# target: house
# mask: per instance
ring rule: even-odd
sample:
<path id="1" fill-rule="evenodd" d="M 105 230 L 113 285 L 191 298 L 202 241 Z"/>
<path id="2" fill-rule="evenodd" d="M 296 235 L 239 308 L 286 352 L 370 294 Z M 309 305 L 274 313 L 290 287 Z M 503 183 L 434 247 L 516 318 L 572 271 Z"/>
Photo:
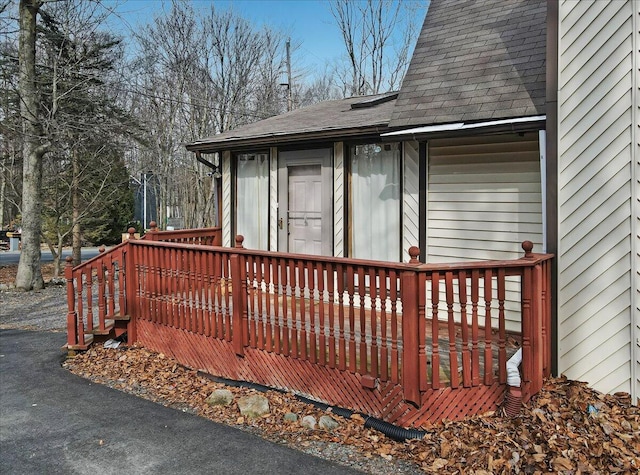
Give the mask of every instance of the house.
<path id="1" fill-rule="evenodd" d="M 409 67 L 400 92 L 324 102 L 191 143 L 186 147 L 221 174 L 220 215 L 224 245 L 232 245 L 235 234 L 245 235 L 245 248 L 396 261 L 408 261 L 407 248 L 418 244 L 422 263 L 518 258 L 522 240 L 531 240 L 538 251 L 555 253 L 554 284 L 553 359 L 554 371 L 587 382 L 605 392 L 627 391 L 636 401 L 640 394 L 640 181 L 638 61 L 640 1 L 634 0 L 598 1 L 515 0 L 432 0 Z"/>

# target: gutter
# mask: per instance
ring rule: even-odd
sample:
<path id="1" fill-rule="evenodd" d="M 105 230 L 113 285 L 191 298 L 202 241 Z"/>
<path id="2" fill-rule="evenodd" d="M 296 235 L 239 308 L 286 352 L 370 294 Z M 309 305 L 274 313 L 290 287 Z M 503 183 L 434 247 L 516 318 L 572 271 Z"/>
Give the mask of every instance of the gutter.
<path id="1" fill-rule="evenodd" d="M 521 117 L 473 123 L 466 123 L 462 122 L 424 126 L 390 132 L 380 135 L 384 138 L 409 138 L 416 140 L 437 134 L 443 134 L 450 135 L 468 131 L 475 132 L 479 129 L 486 129 L 492 132 L 496 131 L 515 132 L 522 130 L 530 130 L 532 124 L 540 123 L 541 124 L 546 121 L 546 115 L 540 115 L 536 116 Z"/>

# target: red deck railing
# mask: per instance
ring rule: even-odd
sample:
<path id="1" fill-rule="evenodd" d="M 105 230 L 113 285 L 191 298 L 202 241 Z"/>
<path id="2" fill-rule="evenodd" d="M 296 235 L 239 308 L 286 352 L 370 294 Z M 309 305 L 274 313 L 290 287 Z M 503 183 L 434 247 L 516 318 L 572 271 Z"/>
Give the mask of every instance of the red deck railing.
<path id="1" fill-rule="evenodd" d="M 123 321 L 119 333 L 127 330 L 129 343 L 136 342 L 173 356 L 182 363 L 222 377 L 248 381 L 299 392 L 330 403 L 365 412 L 407 426 L 446 418 L 453 419 L 492 409 L 501 402 L 506 386 L 506 360 L 521 344 L 523 351 L 522 388 L 525 399 L 541 389 L 543 377 L 550 375 L 550 255 L 532 254 L 530 243 L 524 242 L 525 256 L 518 260 L 432 265 L 418 263 L 419 249 L 410 249 L 411 261 L 405 264 L 259 251 L 244 249 L 240 238 L 235 248 L 169 242 L 175 239 L 189 239 L 186 230 L 179 235 L 153 231 L 150 238 L 131 240 L 72 270 L 67 266 L 69 349 L 85 349 L 91 341 L 84 335 L 95 327 L 98 334 Z M 208 230 L 210 238 L 201 238 L 207 232 L 193 234 L 195 242 L 219 242 L 219 230 Z M 521 321 L 520 332 L 508 331 L 507 321 Z M 515 288 L 519 301 L 515 314 L 509 303 Z"/>

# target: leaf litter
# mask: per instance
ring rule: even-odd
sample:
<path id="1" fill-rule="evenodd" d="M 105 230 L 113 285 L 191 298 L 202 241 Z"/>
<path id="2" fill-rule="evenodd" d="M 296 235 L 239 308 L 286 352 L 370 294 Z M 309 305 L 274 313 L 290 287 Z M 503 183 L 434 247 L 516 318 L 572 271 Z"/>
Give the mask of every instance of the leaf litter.
<path id="1" fill-rule="evenodd" d="M 248 431 L 267 439 L 307 451 L 311 447 L 320 455 L 371 473 L 388 473 L 392 466 L 395 473 L 484 474 L 539 474 L 552 472 L 566 474 L 640 474 L 640 411 L 637 405 L 633 405 L 628 394 L 605 395 L 589 388 L 585 383 L 569 380 L 563 377 L 548 379 L 541 392 L 525 405 L 518 416 L 509 419 L 493 412 L 458 421 L 449 421 L 421 427 L 426 433 L 422 440 L 395 441 L 372 429 L 363 428 L 363 416 L 355 414 L 349 419 L 331 414 L 341 425 L 331 432 L 303 428 L 300 423 L 284 420 L 285 413 L 295 413 L 301 418 L 310 414 L 317 419 L 327 412 L 298 400 L 293 394 L 271 391 L 263 393 L 269 400 L 270 414 L 256 419 L 242 418 L 236 404 L 225 406 L 212 406 L 206 403 L 207 397 L 216 389 L 226 388 L 234 393 L 235 399 L 255 393 L 255 389 L 225 386 L 194 370 L 183 367 L 170 357 L 137 346 L 114 349 L 96 347 L 65 362 L 64 366 L 73 373 L 96 382 L 187 412 Z M 338 447 L 347 450 L 348 456 L 333 456 Z"/>

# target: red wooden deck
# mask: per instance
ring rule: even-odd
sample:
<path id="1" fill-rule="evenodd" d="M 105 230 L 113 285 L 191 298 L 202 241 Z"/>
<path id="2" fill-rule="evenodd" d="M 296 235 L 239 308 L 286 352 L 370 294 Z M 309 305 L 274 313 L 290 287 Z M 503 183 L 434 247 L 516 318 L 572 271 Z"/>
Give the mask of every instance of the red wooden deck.
<path id="1" fill-rule="evenodd" d="M 410 250 L 412 261 L 406 264 L 255 251 L 241 248 L 241 239 L 235 248 L 219 247 L 219 229 L 167 233 L 154 231 L 141 240 L 132 239 L 72 270 L 69 263 L 66 272 L 68 291 L 68 347 L 71 351 L 87 349 L 94 335 L 127 333 L 129 343 L 135 342 L 172 356 L 185 365 L 225 378 L 248 381 L 296 392 L 320 401 L 360 411 L 403 426 L 416 426 L 445 419 L 456 419 L 498 408 L 506 389 L 506 360 L 515 350 L 514 342 L 523 347 L 522 388 L 525 399 L 536 393 L 550 370 L 550 255 L 532 254 L 530 244 L 524 243 L 525 257 L 516 260 L 436 265 L 419 264 L 417 247 Z M 506 332 L 505 287 L 510 277 L 519 283 L 521 331 L 513 335 Z"/>

